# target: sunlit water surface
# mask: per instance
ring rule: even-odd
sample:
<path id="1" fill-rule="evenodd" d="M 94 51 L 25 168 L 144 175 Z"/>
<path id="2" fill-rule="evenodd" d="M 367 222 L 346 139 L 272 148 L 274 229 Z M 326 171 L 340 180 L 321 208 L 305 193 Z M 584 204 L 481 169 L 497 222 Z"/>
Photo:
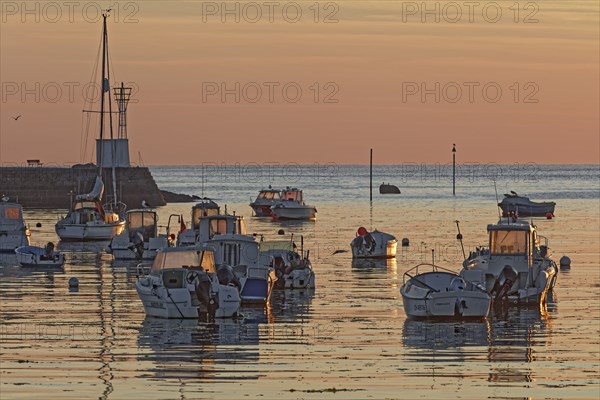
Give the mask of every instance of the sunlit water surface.
<path id="1" fill-rule="evenodd" d="M 600 307 L 599 295 L 600 207 L 598 166 L 497 165 L 459 168 L 456 197 L 452 196 L 451 170 L 446 166 L 376 166 L 374 200 L 370 207 L 367 166 L 303 165 L 206 167 L 152 168 L 158 186 L 171 191 L 211 196 L 230 211 L 246 216 L 250 231 L 272 237 L 279 228 L 304 236 L 318 278 L 315 291 L 284 291 L 275 293 L 268 307 L 243 308 L 244 319 L 207 322 L 147 319 L 135 291 L 135 264 L 118 264 L 101 251 L 106 244 L 60 244 L 68 260 L 63 270 L 41 271 L 18 267 L 13 255 L 0 254 L 1 398 L 244 398 L 382 398 L 595 398 L 599 397 Z M 572 259 L 572 270 L 560 272 L 557 288 L 545 308 L 499 310 L 482 322 L 436 322 L 408 320 L 405 315 L 399 290 L 405 270 L 434 256 L 438 264 L 459 271 L 462 259 L 454 221 L 459 219 L 467 250 L 486 241 L 486 225 L 497 220 L 493 179 L 500 194 L 512 189 L 538 200 L 557 201 L 556 219 L 536 221 L 541 234 L 548 237 L 555 260 L 566 254 Z M 304 188 L 307 202 L 318 207 L 318 221 L 309 223 L 276 223 L 252 217 L 248 203 L 262 186 L 296 185 Z M 410 247 L 400 248 L 396 261 L 353 265 L 349 252 L 333 255 L 335 250 L 346 249 L 361 224 L 410 239 Z M 25 216 L 32 229 L 32 242 L 39 244 L 57 240 L 53 228 L 58 212 L 27 211 Z M 172 204 L 159 209 L 163 230 L 170 214 L 183 214 L 188 219 L 192 204 Z M 401 186 L 400 196 L 379 196 L 376 186 L 384 180 Z M 69 290 L 69 277 L 79 278 L 79 290 Z"/>

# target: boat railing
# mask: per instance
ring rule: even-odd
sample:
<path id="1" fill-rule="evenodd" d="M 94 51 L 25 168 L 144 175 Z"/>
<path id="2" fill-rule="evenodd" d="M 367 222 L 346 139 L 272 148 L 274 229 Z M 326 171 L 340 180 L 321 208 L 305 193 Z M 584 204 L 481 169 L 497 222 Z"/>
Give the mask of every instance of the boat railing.
<path id="1" fill-rule="evenodd" d="M 152 263 L 138 263 L 136 267 L 136 272 L 138 277 L 149 275 L 151 269 Z"/>
<path id="2" fill-rule="evenodd" d="M 419 269 L 428 268 L 430 271 L 427 272 L 438 272 L 439 270 L 450 273 L 455 274 L 455 272 L 449 269 L 430 263 L 421 263 L 406 271 L 403 276 L 403 283 L 406 283 L 406 278 L 411 279 L 416 278 L 414 277 L 420 274 Z"/>

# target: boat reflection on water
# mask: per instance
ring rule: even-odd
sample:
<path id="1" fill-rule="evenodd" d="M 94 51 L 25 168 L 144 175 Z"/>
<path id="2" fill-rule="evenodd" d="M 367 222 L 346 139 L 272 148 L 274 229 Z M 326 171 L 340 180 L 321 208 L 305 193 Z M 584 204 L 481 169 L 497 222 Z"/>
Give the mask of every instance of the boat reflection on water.
<path id="1" fill-rule="evenodd" d="M 172 320 L 147 317 L 143 322 L 139 332 L 138 347 L 149 351 L 139 353 L 139 361 L 151 361 L 155 368 L 143 371 L 152 373 L 156 378 L 178 380 L 188 378 L 212 379 L 216 377 L 222 379 L 235 379 L 258 379 L 259 375 L 256 365 L 259 358 L 259 341 L 258 324 L 240 319 L 216 319 L 211 323 L 203 323 L 196 320 Z"/>
<path id="2" fill-rule="evenodd" d="M 493 363 L 489 373 L 488 382 L 532 382 L 534 378 L 534 367 L 523 367 L 523 363 L 528 364 L 547 359 L 548 355 L 544 350 L 551 340 L 552 336 L 552 318 L 548 310 L 548 305 L 544 303 L 537 307 L 514 309 L 516 308 L 492 309 L 493 319 L 491 326 L 491 339 L 488 351 L 488 361 Z M 556 310 L 554 300 L 548 297 L 546 301 L 552 301 L 552 309 Z"/>
<path id="3" fill-rule="evenodd" d="M 111 256 L 104 251 L 110 242 L 109 241 L 81 242 L 76 242 L 60 241 L 58 244 L 58 248 L 65 256 L 65 262 L 77 265 L 91 265 L 98 264 L 103 258 L 110 262 Z"/>
<path id="4" fill-rule="evenodd" d="M 375 270 L 386 269 L 393 270 L 395 271 L 397 267 L 397 262 L 395 258 L 385 259 L 364 259 L 356 258 L 352 260 L 352 268 L 354 272 L 371 272 Z"/>
<path id="5" fill-rule="evenodd" d="M 435 369 L 444 369 L 443 365 L 456 362 L 464 366 L 461 372 L 453 371 L 454 376 L 464 377 L 485 374 L 488 382 L 533 382 L 535 368 L 531 363 L 548 359 L 548 354 L 544 350 L 551 340 L 552 334 L 552 318 L 545 304 L 539 307 L 527 308 L 508 307 L 503 309 L 493 308 L 488 319 L 481 321 L 468 321 L 448 320 L 438 321 L 406 319 L 403 328 L 402 342 L 407 351 L 407 359 L 415 363 L 411 375 L 416 376 L 427 376 L 436 375 Z M 481 365 L 489 365 L 489 370 L 481 371 Z M 419 362 L 421 366 L 429 364 L 434 367 L 420 369 Z M 556 304 L 549 298 L 552 308 L 556 309 Z"/>

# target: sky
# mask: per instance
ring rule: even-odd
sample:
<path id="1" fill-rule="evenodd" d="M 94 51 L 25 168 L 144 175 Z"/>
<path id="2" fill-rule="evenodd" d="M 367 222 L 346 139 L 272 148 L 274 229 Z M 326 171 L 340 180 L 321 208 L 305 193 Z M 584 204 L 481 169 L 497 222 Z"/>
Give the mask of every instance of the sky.
<path id="1" fill-rule="evenodd" d="M 50 166 L 94 161 L 93 140 L 98 134 L 97 114 L 84 117 L 85 91 L 94 75 L 102 29 L 98 9 L 113 7 L 108 21 L 112 82 L 125 82 L 135 90 L 128 112 L 128 131 L 132 163 L 150 165 L 197 165 L 207 162 L 223 164 L 272 162 L 362 164 L 369 162 L 369 148 L 373 148 L 376 164 L 445 163 L 451 160 L 452 143 L 457 143 L 457 162 L 500 163 L 600 163 L 599 91 L 600 25 L 599 1 L 388 1 L 369 0 L 240 2 L 182 1 L 0 1 L 0 80 L 2 85 L 0 116 L 0 165 L 24 164 L 27 159 L 38 159 Z"/>

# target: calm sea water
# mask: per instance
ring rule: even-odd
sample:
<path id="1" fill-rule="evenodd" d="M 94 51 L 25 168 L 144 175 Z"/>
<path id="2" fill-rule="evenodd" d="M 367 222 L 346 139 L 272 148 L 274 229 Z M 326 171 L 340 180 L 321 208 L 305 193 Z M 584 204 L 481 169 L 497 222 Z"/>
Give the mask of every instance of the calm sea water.
<path id="1" fill-rule="evenodd" d="M 151 168 L 159 187 L 177 192 L 210 196 L 230 211 L 246 216 L 250 231 L 271 236 L 280 228 L 304 237 L 318 277 L 316 291 L 278 291 L 267 308 L 243 308 L 244 318 L 207 324 L 194 321 L 169 321 L 146 318 L 135 291 L 135 265 L 116 264 L 101 251 L 105 244 L 60 245 L 68 260 L 63 271 L 38 271 L 15 266 L 14 255 L 0 255 L 0 398 L 224 398 L 348 399 L 443 398 L 501 399 L 544 398 L 599 398 L 600 386 L 600 174 L 598 166 L 523 165 L 459 165 L 457 173 L 456 196 L 452 196 L 452 166 L 444 165 L 375 166 L 373 203 L 369 203 L 368 166 L 274 164 L 219 166 L 211 164 L 198 167 Z M 437 264 L 459 271 L 462 258 L 454 220 L 459 220 L 467 249 L 486 242 L 486 225 L 497 221 L 494 180 L 499 196 L 511 189 L 534 199 L 557 201 L 556 219 L 536 221 L 541 234 L 548 237 L 555 260 L 566 254 L 572 259 L 572 270 L 560 272 L 557 288 L 546 307 L 498 312 L 481 322 L 426 322 L 406 319 L 399 290 L 404 270 L 435 257 Z M 309 223 L 277 223 L 251 217 L 250 200 L 266 185 L 287 186 L 303 187 L 307 203 L 317 205 L 318 221 Z M 359 225 L 382 230 L 410 240 L 410 247 L 400 249 L 397 259 L 384 263 L 353 264 L 349 253 L 333 254 L 338 249 L 347 250 Z M 35 244 L 58 240 L 53 231 L 58 212 L 27 211 L 26 215 Z M 166 226 L 170 214 L 183 214 L 188 220 L 192 204 L 172 204 L 160 209 L 161 225 Z M 402 195 L 379 196 L 378 185 L 384 181 L 399 185 Z M 69 291 L 69 277 L 79 278 L 79 291 Z"/>

